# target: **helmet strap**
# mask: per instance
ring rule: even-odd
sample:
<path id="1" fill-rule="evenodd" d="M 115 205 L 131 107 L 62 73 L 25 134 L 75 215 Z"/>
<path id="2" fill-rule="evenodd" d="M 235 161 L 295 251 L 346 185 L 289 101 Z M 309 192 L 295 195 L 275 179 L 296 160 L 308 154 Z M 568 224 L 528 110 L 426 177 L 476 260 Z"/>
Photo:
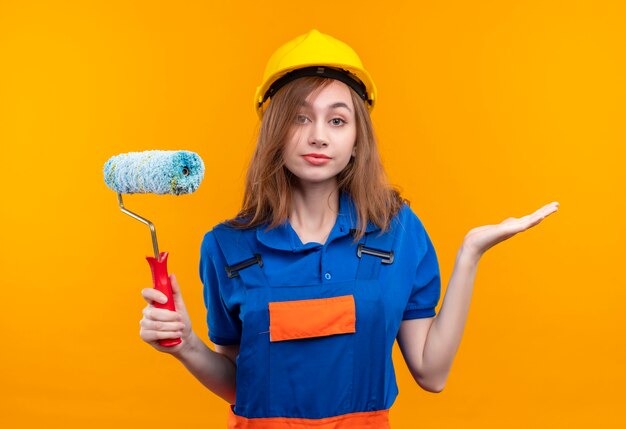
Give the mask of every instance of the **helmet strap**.
<path id="1" fill-rule="evenodd" d="M 338 80 L 344 83 L 354 90 L 362 99 L 371 105 L 371 100 L 368 99 L 366 88 L 364 84 L 353 75 L 344 70 L 323 66 L 312 66 L 291 71 L 275 81 L 265 93 L 262 101 L 259 106 L 263 105 L 267 99 L 275 95 L 277 91 L 287 84 L 299 78 L 306 77 L 323 77 Z"/>

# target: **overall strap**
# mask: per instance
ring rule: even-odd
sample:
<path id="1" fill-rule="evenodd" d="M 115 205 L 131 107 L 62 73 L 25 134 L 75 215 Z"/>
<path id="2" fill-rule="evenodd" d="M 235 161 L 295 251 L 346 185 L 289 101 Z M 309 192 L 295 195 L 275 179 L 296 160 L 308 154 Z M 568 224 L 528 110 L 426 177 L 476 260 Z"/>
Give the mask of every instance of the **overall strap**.
<path id="1" fill-rule="evenodd" d="M 357 257 L 360 258 L 357 274 L 357 280 L 374 280 L 378 279 L 380 269 L 383 264 L 387 265 L 393 263 L 394 259 L 393 243 L 395 238 L 396 228 L 392 228 L 380 236 L 380 231 L 367 233 L 365 236 L 365 241 L 360 243 L 357 248 Z"/>
<path id="2" fill-rule="evenodd" d="M 228 265 L 224 267 L 229 278 L 233 279 L 239 276 L 245 284 L 250 287 L 256 286 L 258 287 L 267 285 L 266 278 L 262 270 L 263 264 L 262 256 L 258 252 L 254 243 L 256 232 L 255 228 L 243 230 L 218 227 L 213 229 L 216 240 L 225 258 Z"/>

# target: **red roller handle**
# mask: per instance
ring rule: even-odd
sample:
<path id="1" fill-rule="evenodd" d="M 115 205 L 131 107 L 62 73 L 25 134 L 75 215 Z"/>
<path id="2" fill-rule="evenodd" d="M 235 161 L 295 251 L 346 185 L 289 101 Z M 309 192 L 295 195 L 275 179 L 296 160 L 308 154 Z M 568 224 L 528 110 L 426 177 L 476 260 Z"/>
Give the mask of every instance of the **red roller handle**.
<path id="1" fill-rule="evenodd" d="M 158 261 L 153 257 L 146 257 L 151 269 L 154 287 L 156 289 L 165 294 L 167 298 L 167 302 L 164 304 L 154 302 L 153 307 L 176 311 L 173 298 L 173 294 L 171 284 L 167 270 L 167 264 L 168 252 L 160 252 L 160 256 Z M 166 347 L 171 347 L 181 343 L 181 338 L 176 338 L 174 339 L 165 339 L 159 340 L 159 345 Z"/>

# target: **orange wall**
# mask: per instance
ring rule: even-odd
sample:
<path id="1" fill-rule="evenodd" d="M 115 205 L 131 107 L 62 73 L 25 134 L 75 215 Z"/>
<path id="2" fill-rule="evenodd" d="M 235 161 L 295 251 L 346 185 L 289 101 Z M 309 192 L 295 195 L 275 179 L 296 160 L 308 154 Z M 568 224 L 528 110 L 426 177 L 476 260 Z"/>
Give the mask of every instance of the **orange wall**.
<path id="1" fill-rule="evenodd" d="M 197 333 L 207 333 L 198 270 L 199 245 L 204 231 L 237 211 L 257 121 L 251 102 L 268 56 L 282 43 L 315 27 L 354 46 L 375 80 L 380 97 L 373 115 L 384 161 L 392 182 L 400 186 L 431 235 L 439 257 L 444 288 L 449 279 L 458 247 L 469 228 L 528 214 L 549 201 L 560 201 L 560 210 L 540 225 L 491 249 L 480 263 L 472 305 L 464 337 L 445 390 L 437 396 L 420 390 L 412 381 L 399 353 L 395 357 L 401 393 L 392 410 L 393 429 L 424 427 L 617 427 L 626 423 L 623 388 L 625 382 L 623 245 L 624 237 L 625 133 L 624 129 L 626 9 L 622 1 L 442 1 L 302 3 L 291 2 L 0 1 L 0 123 L 2 203 L 0 256 L 2 284 L 0 426 L 8 428 L 45 427 L 53 428 L 224 427 L 227 405 L 196 382 L 176 360 L 153 351 L 138 336 L 143 301 L 139 291 L 152 283 L 145 257 L 151 250 L 148 228 L 119 212 L 115 194 L 104 186 L 101 166 L 114 154 L 152 149 L 187 149 L 200 153 L 208 167 L 204 182 L 195 194 L 182 197 L 128 196 L 125 205 L 155 222 L 162 249 L 170 251 L 170 272 L 177 273 Z"/>

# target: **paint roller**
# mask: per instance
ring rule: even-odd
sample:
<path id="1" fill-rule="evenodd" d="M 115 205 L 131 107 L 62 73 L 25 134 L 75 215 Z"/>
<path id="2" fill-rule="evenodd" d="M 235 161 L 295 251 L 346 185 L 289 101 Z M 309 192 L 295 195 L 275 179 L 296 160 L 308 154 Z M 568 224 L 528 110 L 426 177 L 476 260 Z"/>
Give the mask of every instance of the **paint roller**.
<path id="1" fill-rule="evenodd" d="M 104 179 L 107 186 L 117 193 L 119 206 L 122 212 L 147 225 L 150 229 L 154 253 L 154 257 L 146 256 L 151 269 L 154 288 L 165 294 L 167 298 L 166 304 L 152 303 L 156 307 L 175 311 L 172 290 L 167 268 L 168 252 L 159 252 L 155 227 L 152 222 L 126 209 L 123 203 L 122 194 L 148 193 L 161 195 L 166 194 L 180 195 L 194 192 L 199 186 L 204 174 L 204 164 L 201 158 L 196 153 L 188 151 L 154 151 L 132 152 L 111 157 L 104 165 Z M 166 347 L 174 346 L 180 343 L 181 338 L 159 340 L 159 344 Z"/>

